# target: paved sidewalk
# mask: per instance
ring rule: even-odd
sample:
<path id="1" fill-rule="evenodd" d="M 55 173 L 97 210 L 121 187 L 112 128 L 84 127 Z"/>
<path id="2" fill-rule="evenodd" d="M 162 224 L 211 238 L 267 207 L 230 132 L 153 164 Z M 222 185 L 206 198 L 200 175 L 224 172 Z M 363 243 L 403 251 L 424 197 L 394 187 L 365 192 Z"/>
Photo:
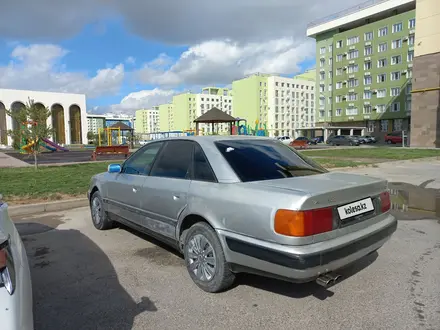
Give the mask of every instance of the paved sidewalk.
<path id="1" fill-rule="evenodd" d="M 2 152 L 0 152 L 0 168 L 9 167 L 24 167 L 31 166 L 31 165 L 25 162 L 8 155 Z"/>

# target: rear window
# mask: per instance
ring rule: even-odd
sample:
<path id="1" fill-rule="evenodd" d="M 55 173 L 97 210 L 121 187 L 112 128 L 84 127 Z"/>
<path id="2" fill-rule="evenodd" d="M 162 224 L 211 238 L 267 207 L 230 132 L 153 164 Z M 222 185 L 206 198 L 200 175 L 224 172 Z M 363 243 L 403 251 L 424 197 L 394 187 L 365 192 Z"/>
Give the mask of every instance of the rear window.
<path id="1" fill-rule="evenodd" d="M 217 141 L 215 144 L 220 152 L 235 172 L 241 181 L 245 182 L 278 179 L 291 177 L 313 175 L 328 172 L 325 169 L 312 160 L 298 153 L 291 148 L 279 142 L 271 140 L 227 140 L 225 141 Z"/>

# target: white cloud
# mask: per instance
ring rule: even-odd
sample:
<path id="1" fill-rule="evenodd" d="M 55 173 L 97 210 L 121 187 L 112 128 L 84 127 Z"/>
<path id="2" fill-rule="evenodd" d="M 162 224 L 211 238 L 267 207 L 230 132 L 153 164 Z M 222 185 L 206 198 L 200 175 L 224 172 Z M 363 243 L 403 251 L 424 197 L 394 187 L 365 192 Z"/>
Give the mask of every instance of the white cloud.
<path id="1" fill-rule="evenodd" d="M 86 72 L 68 72 L 61 61 L 68 51 L 59 46 L 51 44 L 34 44 L 27 46 L 19 45 L 15 47 L 11 53 L 11 59 L 9 63 L 0 67 L 0 88 L 25 89 L 47 91 L 79 93 L 84 93 L 90 98 L 106 95 L 113 95 L 119 92 L 120 87 L 124 79 L 125 73 L 123 64 L 98 70 L 95 75 L 90 78 Z"/>
<path id="2" fill-rule="evenodd" d="M 305 60 L 312 58 L 315 52 L 315 46 L 312 41 L 304 42 L 297 42 L 292 38 L 281 38 L 265 42 L 241 44 L 230 40 L 214 41 L 208 41 L 191 47 L 183 53 L 174 64 L 170 65 L 170 59 L 167 55 L 162 54 L 154 60 L 144 65 L 144 67 L 136 73 L 137 78 L 144 83 L 169 87 L 178 86 L 182 84 L 191 85 L 230 84 L 232 80 L 241 78 L 245 75 L 256 72 L 287 74 L 297 73 L 300 69 L 299 64 Z"/>
<path id="3" fill-rule="evenodd" d="M 124 97 L 120 103 L 108 106 L 97 106 L 90 110 L 90 112 L 98 114 L 110 113 L 129 114 L 134 114 L 135 111 L 141 109 L 148 109 L 153 106 L 167 103 L 172 100 L 172 96 L 177 94 L 179 92 L 175 90 L 164 90 L 157 88 L 150 90 L 144 90 L 136 92 L 131 93 Z"/>
<path id="4" fill-rule="evenodd" d="M 130 56 L 126 58 L 125 63 L 128 64 L 132 65 L 136 63 L 136 58 L 132 56 Z"/>

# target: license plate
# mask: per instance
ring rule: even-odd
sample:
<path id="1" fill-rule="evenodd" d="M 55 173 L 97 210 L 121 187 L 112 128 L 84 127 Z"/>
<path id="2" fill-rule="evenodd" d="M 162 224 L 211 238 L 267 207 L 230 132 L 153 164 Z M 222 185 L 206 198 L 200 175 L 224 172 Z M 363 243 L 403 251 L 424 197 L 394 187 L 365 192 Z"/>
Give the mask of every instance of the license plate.
<path id="1" fill-rule="evenodd" d="M 374 210 L 374 206 L 372 202 L 371 198 L 368 198 L 342 206 L 337 209 L 338 212 L 341 220 L 342 220 L 366 213 Z"/>

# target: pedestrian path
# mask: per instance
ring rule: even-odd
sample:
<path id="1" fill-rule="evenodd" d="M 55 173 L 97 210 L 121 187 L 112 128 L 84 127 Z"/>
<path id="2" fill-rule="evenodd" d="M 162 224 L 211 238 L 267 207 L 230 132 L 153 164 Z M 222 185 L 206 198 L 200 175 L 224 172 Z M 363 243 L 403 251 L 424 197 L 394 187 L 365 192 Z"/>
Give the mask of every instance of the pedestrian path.
<path id="1" fill-rule="evenodd" d="M 0 152 L 0 168 L 9 167 L 24 167 L 31 166 L 31 165 L 25 162 L 15 158 L 9 155 L 2 152 Z"/>

